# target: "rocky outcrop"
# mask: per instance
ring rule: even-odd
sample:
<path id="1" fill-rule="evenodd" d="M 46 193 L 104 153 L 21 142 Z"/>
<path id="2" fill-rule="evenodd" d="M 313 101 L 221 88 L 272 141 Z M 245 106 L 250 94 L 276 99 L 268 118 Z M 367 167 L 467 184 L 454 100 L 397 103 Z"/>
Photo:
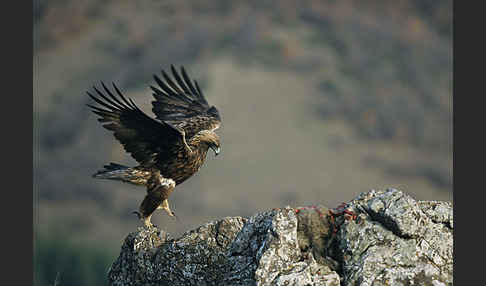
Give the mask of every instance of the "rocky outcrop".
<path id="1" fill-rule="evenodd" d="M 139 229 L 126 237 L 119 256 L 110 269 L 108 275 L 110 285 L 355 285 L 452 285 L 453 239 L 453 221 L 451 204 L 446 202 L 416 201 L 401 191 L 390 189 L 386 191 L 372 191 L 362 194 L 348 204 L 329 210 L 322 206 L 274 209 L 259 213 L 248 218 L 230 217 L 208 223 L 175 239 L 155 227 Z"/>
<path id="2" fill-rule="evenodd" d="M 350 203 L 352 210 L 358 214 L 355 221 L 346 223 L 340 217 L 339 230 L 330 247 L 331 255 L 338 261 L 341 268 L 339 272 L 344 281 L 344 285 L 452 285 L 453 271 L 453 223 L 452 208 L 451 203 L 427 201 L 418 202 L 402 192 L 391 189 L 385 192 L 370 192 L 362 194 Z"/>

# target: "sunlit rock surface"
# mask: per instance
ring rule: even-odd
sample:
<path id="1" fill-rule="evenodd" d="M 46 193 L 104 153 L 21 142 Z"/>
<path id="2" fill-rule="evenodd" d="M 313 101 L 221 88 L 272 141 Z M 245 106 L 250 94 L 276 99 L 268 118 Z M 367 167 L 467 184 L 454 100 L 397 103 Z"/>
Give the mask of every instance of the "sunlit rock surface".
<path id="1" fill-rule="evenodd" d="M 453 221 L 451 204 L 446 202 L 416 201 L 401 191 L 390 189 L 386 191 L 371 191 L 362 194 L 347 204 L 331 210 L 321 206 L 294 208 L 289 207 L 264 211 L 248 218 L 238 217 L 228 217 L 218 221 L 213 221 L 185 233 L 180 238 L 174 239 L 167 233 L 155 227 L 140 229 L 128 235 L 121 249 L 120 255 L 109 271 L 108 276 L 110 285 L 337 285 L 452 285 L 453 239 Z"/>

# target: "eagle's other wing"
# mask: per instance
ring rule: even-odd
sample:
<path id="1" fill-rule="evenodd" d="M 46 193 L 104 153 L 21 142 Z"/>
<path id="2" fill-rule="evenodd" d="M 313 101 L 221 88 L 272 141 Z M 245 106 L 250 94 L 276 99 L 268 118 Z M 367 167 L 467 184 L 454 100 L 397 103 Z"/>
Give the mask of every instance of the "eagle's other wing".
<path id="1" fill-rule="evenodd" d="M 165 82 L 155 75 L 153 76 L 159 87 L 150 86 L 153 92 L 153 95 L 156 100 L 152 102 L 153 107 L 152 110 L 159 120 L 168 122 L 185 130 L 186 138 L 190 138 L 198 132 L 202 130 L 216 130 L 220 125 L 221 120 L 218 109 L 213 106 L 209 106 L 197 82 L 194 79 L 194 85 L 191 81 L 183 67 L 181 67 L 182 79 L 172 64 L 171 69 L 173 75 L 173 79 L 163 70 L 161 71 Z"/>
<path id="2" fill-rule="evenodd" d="M 97 120 L 104 123 L 103 127 L 114 132 L 114 136 L 123 145 L 125 150 L 131 154 L 133 158 L 142 165 L 150 165 L 167 156 L 167 150 L 179 142 L 182 142 L 182 134 L 168 123 L 155 121 L 138 108 L 132 100 L 124 97 L 113 82 L 113 86 L 117 93 L 118 97 L 113 94 L 102 81 L 103 88 L 110 98 L 105 95 L 95 87 L 94 88 L 99 97 L 87 92 L 90 97 L 104 108 L 98 107 L 88 104 L 94 113 L 102 117 Z"/>

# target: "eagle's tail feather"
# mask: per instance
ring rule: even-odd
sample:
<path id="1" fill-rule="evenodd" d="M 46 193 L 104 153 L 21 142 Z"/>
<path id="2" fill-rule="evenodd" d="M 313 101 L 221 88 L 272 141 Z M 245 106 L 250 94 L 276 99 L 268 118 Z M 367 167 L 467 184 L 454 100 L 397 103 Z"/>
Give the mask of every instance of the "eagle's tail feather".
<path id="1" fill-rule="evenodd" d="M 109 165 L 105 165 L 104 167 L 105 168 L 98 171 L 94 174 L 93 173 L 92 177 L 100 179 L 104 179 L 117 180 L 126 182 L 135 183 L 133 179 L 136 179 L 136 174 L 134 174 L 134 168 L 129 167 L 122 165 L 114 163 L 110 163 Z"/>
<path id="2" fill-rule="evenodd" d="M 129 167 L 114 163 L 110 163 L 109 165 L 105 165 L 104 169 L 97 171 L 95 174 L 91 175 L 95 178 L 104 179 L 121 179 L 125 174 L 128 169 L 130 169 Z"/>
<path id="3" fill-rule="evenodd" d="M 105 165 L 103 169 L 99 171 L 92 175 L 94 178 L 114 180 L 121 181 L 137 185 L 146 185 L 147 181 L 150 176 L 150 172 L 134 167 L 129 167 L 122 165 L 114 163 L 110 163 L 109 165 Z"/>

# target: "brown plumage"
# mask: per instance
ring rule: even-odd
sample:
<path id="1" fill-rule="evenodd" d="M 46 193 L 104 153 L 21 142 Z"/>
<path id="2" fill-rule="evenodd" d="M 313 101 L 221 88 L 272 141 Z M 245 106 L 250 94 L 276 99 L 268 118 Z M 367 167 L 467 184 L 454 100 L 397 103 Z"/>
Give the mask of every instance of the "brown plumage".
<path id="1" fill-rule="evenodd" d="M 156 119 L 151 118 L 139 109 L 131 99 L 125 98 L 113 82 L 116 95 L 102 82 L 104 93 L 95 87 L 96 96 L 89 92 L 86 93 L 101 106 L 88 105 L 94 113 L 101 117 L 97 120 L 103 123 L 103 127 L 114 132 L 115 137 L 140 165 L 133 167 L 127 167 L 112 162 L 92 176 L 96 178 L 117 180 L 137 185 L 144 185 L 147 189 L 147 193 L 137 213 L 145 225 L 151 225 L 150 220 L 152 213 L 157 209 L 164 209 L 171 217 L 175 214 L 169 209 L 168 198 L 175 187 L 186 180 L 199 170 L 205 160 L 208 149 L 212 148 L 217 156 L 220 150 L 220 138 L 214 131 L 220 126 L 221 119 L 215 106 L 209 106 L 197 82 L 192 83 L 183 67 L 181 67 L 182 78 L 173 66 L 171 67 L 173 78 L 163 71 L 161 72 L 165 82 L 155 75 L 153 75 L 158 87 L 151 86 L 155 100 L 152 104 Z"/>

